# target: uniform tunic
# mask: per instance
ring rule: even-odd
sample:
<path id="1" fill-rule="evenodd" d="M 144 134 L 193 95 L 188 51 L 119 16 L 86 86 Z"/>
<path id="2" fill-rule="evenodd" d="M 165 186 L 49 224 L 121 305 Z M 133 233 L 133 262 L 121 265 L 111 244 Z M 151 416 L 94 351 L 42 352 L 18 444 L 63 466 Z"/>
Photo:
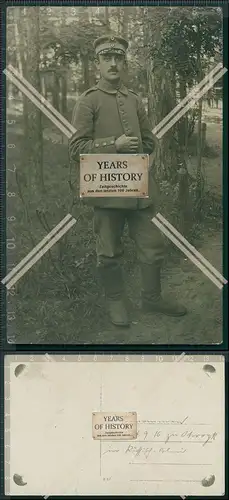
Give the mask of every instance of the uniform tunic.
<path id="1" fill-rule="evenodd" d="M 140 153 L 151 154 L 155 148 L 155 139 L 151 131 L 151 127 L 143 106 L 141 99 L 134 92 L 129 90 L 123 85 L 117 90 L 113 88 L 104 80 L 100 80 L 98 84 L 85 92 L 79 99 L 74 109 L 72 123 L 76 130 L 69 142 L 70 157 L 75 161 L 79 160 L 79 154 L 117 153 L 115 145 L 115 140 L 122 135 L 138 137 L 139 141 L 139 146 L 136 153 Z M 116 198 L 112 197 L 106 198 L 87 198 L 84 203 L 103 208 L 142 209 L 156 203 L 157 197 L 157 187 L 151 174 L 149 177 L 149 198 L 145 199 L 129 198 Z"/>
<path id="2" fill-rule="evenodd" d="M 113 88 L 107 81 L 101 79 L 97 85 L 83 93 L 77 102 L 73 111 L 73 118 L 72 123 L 76 130 L 69 142 L 69 151 L 71 159 L 79 163 L 79 154 L 118 153 L 115 146 L 115 140 L 122 135 L 138 137 L 139 141 L 137 153 L 151 154 L 155 148 L 156 139 L 152 134 L 150 124 L 141 100 L 134 92 L 128 89 L 122 84 L 118 90 Z M 155 225 L 151 221 L 155 213 L 155 208 L 158 196 L 157 187 L 151 172 L 149 178 L 149 198 L 145 199 L 129 198 L 115 198 L 111 197 L 91 198 L 85 199 L 84 203 L 95 207 L 94 228 L 96 239 L 96 249 L 98 260 L 98 265 L 107 265 L 107 259 L 118 257 L 123 253 L 121 238 L 125 221 L 128 220 L 129 232 L 131 237 L 135 242 L 138 256 L 140 261 L 146 263 L 151 263 L 163 259 L 163 241 L 160 233 Z"/>

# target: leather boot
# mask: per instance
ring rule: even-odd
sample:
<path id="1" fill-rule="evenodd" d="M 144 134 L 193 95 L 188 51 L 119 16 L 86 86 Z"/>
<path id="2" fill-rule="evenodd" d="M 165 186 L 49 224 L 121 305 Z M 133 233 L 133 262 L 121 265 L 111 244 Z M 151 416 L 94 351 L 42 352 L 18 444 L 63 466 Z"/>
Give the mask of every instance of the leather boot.
<path id="1" fill-rule="evenodd" d="M 141 264 L 142 291 L 142 308 L 144 312 L 158 312 L 170 316 L 178 317 L 186 314 L 187 310 L 184 306 L 174 301 L 170 300 L 164 300 L 161 295 L 161 266 L 157 264 Z"/>
<path id="2" fill-rule="evenodd" d="M 125 306 L 124 297 L 124 290 L 122 274 L 121 268 L 116 264 L 114 265 L 113 263 L 106 266 L 99 266 L 98 269 L 100 277 L 105 293 L 107 307 L 110 319 L 113 324 L 117 326 L 127 327 L 130 324 L 127 311 Z"/>

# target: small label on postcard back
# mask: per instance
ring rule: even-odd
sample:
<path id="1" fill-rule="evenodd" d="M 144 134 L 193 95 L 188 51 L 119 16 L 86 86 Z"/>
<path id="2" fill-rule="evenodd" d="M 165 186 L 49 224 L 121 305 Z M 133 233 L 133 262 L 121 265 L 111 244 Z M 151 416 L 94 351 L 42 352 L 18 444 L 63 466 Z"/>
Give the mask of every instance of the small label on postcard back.
<path id="1" fill-rule="evenodd" d="M 120 440 L 125 440 L 136 439 L 137 435 L 137 412 L 118 412 L 114 413 L 104 412 L 97 412 L 92 414 L 92 429 L 93 439 L 98 439 L 111 440 L 115 439 Z"/>

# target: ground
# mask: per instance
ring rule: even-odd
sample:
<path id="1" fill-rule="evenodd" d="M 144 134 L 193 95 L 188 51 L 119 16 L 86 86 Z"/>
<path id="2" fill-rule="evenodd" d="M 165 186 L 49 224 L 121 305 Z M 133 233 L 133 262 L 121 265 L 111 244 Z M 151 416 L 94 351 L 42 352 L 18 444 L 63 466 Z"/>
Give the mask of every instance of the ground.
<path id="1" fill-rule="evenodd" d="M 124 236 L 126 252 L 124 260 L 124 268 L 132 322 L 130 329 L 121 329 L 110 325 L 104 310 L 104 298 L 96 276 L 94 244 L 92 229 L 92 210 L 77 202 L 73 206 L 73 196 L 69 186 L 69 167 L 66 141 L 62 139 L 57 130 L 44 119 L 44 171 L 46 194 L 40 195 L 36 189 L 34 172 L 28 172 L 26 165 L 23 161 L 23 133 L 19 112 L 15 125 L 8 129 L 8 142 L 17 146 L 8 150 L 7 168 L 13 170 L 13 164 L 17 169 L 17 178 L 11 170 L 7 170 L 8 192 L 15 192 L 16 196 L 7 197 L 8 218 L 13 216 L 17 219 L 8 223 L 8 238 L 15 238 L 16 248 L 8 251 L 8 264 L 12 263 L 16 264 L 69 212 L 75 217 L 77 222 L 64 238 L 20 279 L 13 290 L 8 292 L 8 312 L 14 312 L 15 319 L 9 321 L 8 333 L 16 343 L 45 344 L 198 344 L 219 344 L 222 340 L 222 292 L 189 260 L 182 254 L 169 246 L 163 271 L 163 290 L 165 295 L 171 295 L 186 305 L 189 312 L 187 316 L 177 319 L 154 314 L 143 315 L 140 309 L 139 299 L 140 293 L 139 272 L 135 257 L 134 247 L 126 235 Z M 192 244 L 222 273 L 222 222 L 218 216 L 210 213 L 205 218 L 198 236 Z M 221 135 L 220 110 L 210 111 L 206 141 L 218 151 L 214 158 L 204 158 L 206 176 L 211 192 L 215 191 L 219 199 L 221 195 Z M 195 168 L 195 157 L 190 157 L 189 171 Z"/>

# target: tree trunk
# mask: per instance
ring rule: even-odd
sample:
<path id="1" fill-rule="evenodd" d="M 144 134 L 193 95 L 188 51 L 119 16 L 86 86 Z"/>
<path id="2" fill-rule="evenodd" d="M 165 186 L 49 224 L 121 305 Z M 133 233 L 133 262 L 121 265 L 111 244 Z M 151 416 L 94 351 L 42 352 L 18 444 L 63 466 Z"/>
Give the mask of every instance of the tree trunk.
<path id="1" fill-rule="evenodd" d="M 45 73 L 41 75 L 41 86 L 42 94 L 45 98 L 46 100 L 48 96 L 47 90 L 46 81 Z"/>
<path id="2" fill-rule="evenodd" d="M 121 7 L 117 7 L 117 21 L 118 27 L 117 25 L 118 33 L 119 34 L 121 34 L 122 25 L 121 14 Z"/>
<path id="3" fill-rule="evenodd" d="M 26 22 L 25 24 L 26 9 L 18 8 L 13 9 L 16 28 L 15 29 L 15 35 L 17 50 L 19 55 L 18 57 L 19 65 L 19 69 L 25 78 L 27 78 L 26 59 L 26 48 L 27 44 L 25 28 Z M 23 124 L 24 132 L 23 136 L 25 144 L 23 149 L 26 150 L 27 140 L 27 132 L 29 127 L 28 122 L 28 99 L 23 92 L 22 96 L 23 106 Z"/>
<path id="4" fill-rule="evenodd" d="M 67 118 L 67 102 L 68 82 L 68 72 L 67 67 L 63 64 L 62 70 L 61 83 L 61 111 L 63 115 Z M 67 12 L 64 6 L 62 6 L 61 19 L 61 23 L 62 27 L 66 27 L 67 16 Z M 90 8 L 88 8 L 89 12 L 89 19 L 90 17 Z"/>
<path id="5" fill-rule="evenodd" d="M 81 61 L 83 70 L 83 78 L 84 90 L 86 90 L 91 86 L 90 83 L 90 68 L 89 53 L 87 43 L 84 42 L 81 47 L 80 56 Z M 79 7 L 80 17 L 81 20 L 82 18 L 82 23 L 86 26 L 89 22 L 89 12 L 87 8 L 83 7 Z"/>
<path id="6" fill-rule="evenodd" d="M 16 21 L 15 23 L 15 39 L 17 51 L 17 53 L 16 53 L 18 65 L 19 71 L 22 75 L 23 71 L 22 60 L 24 58 L 24 54 L 21 49 L 20 45 L 20 41 L 19 34 L 18 25 Z"/>
<path id="7" fill-rule="evenodd" d="M 187 165 L 187 157 L 188 135 L 188 124 L 187 117 L 185 114 L 178 122 L 177 126 L 178 134 L 178 144 L 179 150 L 178 152 L 179 158 L 177 174 L 178 172 L 178 206 L 180 213 L 180 225 L 179 230 L 187 237 L 190 227 L 190 215 L 189 192 L 189 181 Z M 186 97 L 187 89 L 187 85 L 185 80 L 182 75 L 179 78 L 179 84 L 180 98 L 181 100 Z"/>
<path id="8" fill-rule="evenodd" d="M 37 186 L 43 193 L 45 189 L 43 171 L 43 148 L 42 125 L 42 120 L 41 111 L 28 99 L 27 103 L 28 109 L 28 126 L 26 134 L 26 148 L 28 172 L 31 172 L 31 175 L 35 177 L 37 182 Z M 33 85 L 38 92 L 41 91 L 39 67 L 40 57 L 39 23 L 39 7 L 30 7 L 26 9 L 27 43 L 27 58 L 26 62 L 27 78 L 31 85 Z"/>
<path id="9" fill-rule="evenodd" d="M 83 76 L 84 86 L 84 90 L 87 90 L 90 86 L 90 81 L 89 62 L 89 57 L 87 49 L 86 48 L 81 51 L 81 59 L 83 70 Z"/>
<path id="10" fill-rule="evenodd" d="M 104 21 L 107 28 L 108 31 L 110 27 L 109 18 L 109 8 L 110 7 L 106 6 L 104 8 Z"/>
<path id="11" fill-rule="evenodd" d="M 63 71 L 63 73 L 61 79 L 61 112 L 67 119 L 67 75 L 68 75 L 67 71 Z"/>
<path id="12" fill-rule="evenodd" d="M 127 7 L 123 7 L 123 11 L 122 24 L 122 29 L 121 33 L 124 38 L 128 38 L 128 19 L 129 21 L 128 9 Z"/>
<path id="13" fill-rule="evenodd" d="M 203 193 L 204 181 L 202 173 L 202 153 L 203 149 L 202 134 L 202 99 L 199 100 L 198 109 L 197 134 L 197 159 L 196 182 L 196 216 L 199 221 L 201 219 L 202 211 L 202 199 Z"/>
<path id="14" fill-rule="evenodd" d="M 59 101 L 60 87 L 60 78 L 59 73 L 55 70 L 54 69 L 53 76 L 53 84 L 52 99 L 53 107 L 54 105 L 55 109 L 59 111 L 60 109 Z"/>
<path id="15" fill-rule="evenodd" d="M 94 60 L 92 61 L 90 61 L 89 71 L 89 75 L 90 87 L 95 85 L 97 82 L 96 76 L 97 74 L 97 68 L 95 63 Z"/>
<path id="16" fill-rule="evenodd" d="M 157 122 L 157 119 L 154 107 L 155 96 L 156 88 L 155 83 L 157 78 L 153 74 L 153 67 L 152 58 L 150 57 L 150 53 L 149 49 L 151 44 L 151 37 L 152 37 L 150 24 L 146 22 L 146 18 L 148 21 L 149 11 L 148 7 L 139 9 L 142 16 L 143 36 L 143 42 L 145 50 L 144 51 L 144 55 L 146 75 L 146 84 L 147 106 L 148 116 L 152 126 L 155 126 L 155 119 Z"/>
<path id="17" fill-rule="evenodd" d="M 188 125 L 187 116 L 185 113 L 180 119 L 178 122 L 178 137 L 180 148 L 182 152 L 182 154 L 185 154 L 187 150 L 188 134 Z M 187 87 L 186 82 L 182 76 L 180 76 L 179 81 L 179 86 L 180 100 L 182 100 L 186 97 L 187 93 Z"/>
<path id="18" fill-rule="evenodd" d="M 160 50 L 161 38 L 161 29 L 159 21 L 162 15 L 160 10 L 155 8 L 154 17 L 152 17 L 152 12 L 148 8 L 144 8 L 143 26 L 145 53 L 145 64 L 147 79 L 148 114 L 153 130 L 175 105 L 175 76 L 174 72 L 165 71 L 160 62 L 157 62 L 156 57 L 150 53 L 150 49 L 153 43 Z M 176 179 L 176 167 L 177 163 L 176 150 L 174 140 L 174 130 L 168 130 L 166 134 L 165 138 L 161 138 L 155 155 L 155 171 L 160 180 L 166 180 L 174 185 Z"/>
<path id="19" fill-rule="evenodd" d="M 198 103 L 198 110 L 197 133 L 197 161 L 196 184 L 196 216 L 199 221 L 201 220 L 202 212 L 202 201 L 204 185 L 204 181 L 202 171 L 202 155 L 203 151 L 202 134 L 202 115 L 203 99 L 201 98 Z M 198 82 L 202 81 L 202 73 L 200 53 L 200 42 L 199 44 L 197 55 L 198 75 Z M 198 30 L 197 36 L 199 36 L 200 41 L 200 34 Z"/>

